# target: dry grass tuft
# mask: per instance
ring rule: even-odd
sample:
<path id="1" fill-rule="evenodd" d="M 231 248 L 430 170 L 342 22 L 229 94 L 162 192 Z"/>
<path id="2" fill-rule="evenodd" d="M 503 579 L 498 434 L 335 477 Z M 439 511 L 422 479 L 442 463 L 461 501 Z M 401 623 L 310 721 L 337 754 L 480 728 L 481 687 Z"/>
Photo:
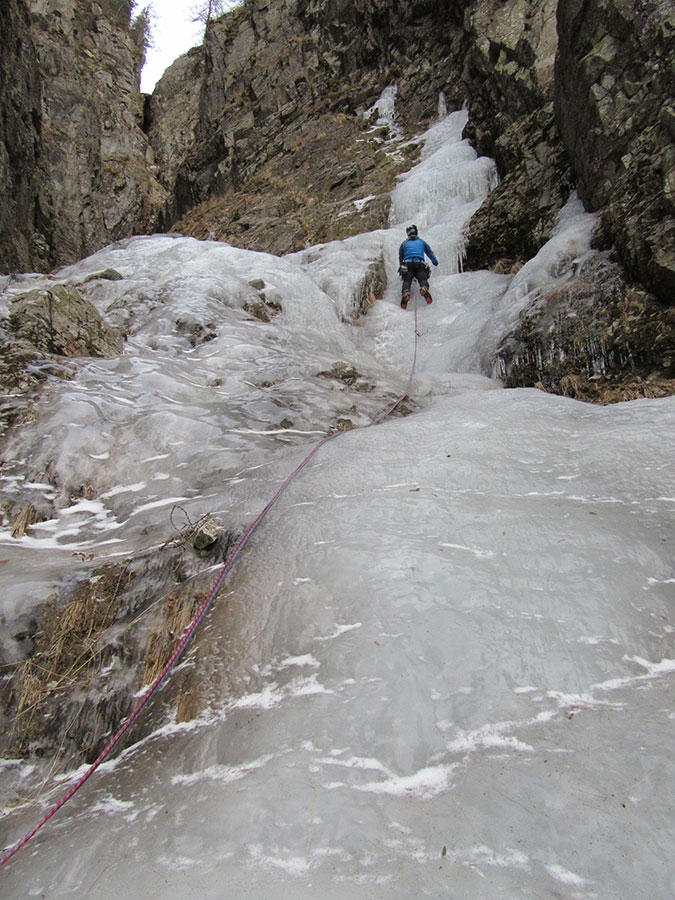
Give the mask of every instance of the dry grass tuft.
<path id="1" fill-rule="evenodd" d="M 175 596 L 169 595 L 164 606 L 164 618 L 159 627 L 150 634 L 144 654 L 145 664 L 142 681 L 142 685 L 151 684 L 161 672 L 170 658 L 197 610 L 203 601 L 203 597 L 193 593 L 188 589 Z"/>
<path id="2" fill-rule="evenodd" d="M 52 697 L 88 677 L 98 661 L 97 643 L 103 631 L 114 623 L 121 604 L 121 590 L 130 577 L 125 564 L 99 568 L 84 582 L 79 585 L 72 600 L 58 611 L 54 596 L 47 601 L 36 639 L 36 653 L 24 663 L 17 692 L 18 709 L 14 727 L 17 752 L 25 754 L 31 742 L 39 740 L 49 726 L 49 706 Z"/>

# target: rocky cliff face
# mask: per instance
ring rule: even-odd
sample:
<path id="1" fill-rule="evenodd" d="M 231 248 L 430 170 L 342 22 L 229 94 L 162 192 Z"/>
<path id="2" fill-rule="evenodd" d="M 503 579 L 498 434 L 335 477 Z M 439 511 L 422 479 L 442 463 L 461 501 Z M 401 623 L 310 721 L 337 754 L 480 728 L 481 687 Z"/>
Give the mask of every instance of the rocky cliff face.
<path id="1" fill-rule="evenodd" d="M 555 112 L 563 142 L 572 161 L 580 196 L 589 210 L 603 212 L 598 244 L 606 248 L 614 247 L 631 277 L 640 281 L 667 304 L 675 301 L 675 7 L 657 0 L 604 0 L 591 4 L 573 0 L 559 0 L 560 47 L 556 65 Z"/>
<path id="2" fill-rule="evenodd" d="M 224 239 L 250 248 L 284 252 L 385 224 L 389 192 L 397 172 L 410 163 L 386 152 L 387 129 L 368 128 L 376 122 L 364 116 L 387 86 L 396 83 L 398 124 L 412 134 L 437 114 L 439 92 L 444 90 L 452 104 L 461 105 L 464 95 L 457 66 L 450 70 L 440 64 L 460 40 L 463 3 L 451 0 L 440 3 L 412 2 L 401 7 L 385 2 L 271 2 L 252 0 L 208 28 L 203 46 L 171 67 L 149 104 L 149 137 L 160 164 L 161 177 L 171 197 L 166 213 L 166 226 L 201 237 Z M 357 209 L 352 201 L 371 197 L 366 205 Z M 167 132 L 180 136 L 166 142 Z"/>
<path id="3" fill-rule="evenodd" d="M 471 119 L 466 133 L 480 152 L 496 159 L 502 181 L 472 221 L 467 257 L 467 268 L 491 268 L 497 265 L 506 272 L 532 257 L 549 237 L 558 213 L 568 198 L 574 180 L 568 158 L 560 141 L 553 112 L 554 66 L 558 43 L 556 24 L 557 0 L 534 5 L 516 0 L 506 2 L 474 5 L 467 10 L 465 25 L 470 38 L 461 78 L 468 88 Z"/>
<path id="4" fill-rule="evenodd" d="M 9 175 L 0 186 L 2 202 L 14 203 L 17 215 L 10 236 L 0 246 L 2 271 L 32 268 L 43 269 L 79 259 L 117 238 L 155 229 L 165 194 L 154 176 L 151 153 L 142 129 L 142 102 L 139 92 L 140 55 L 129 33 L 130 0 L 107 0 L 93 3 L 82 0 L 11 0 L 3 12 L 2 38 L 10 52 L 3 56 L 3 104 L 8 124 L 2 137 Z"/>
<path id="5" fill-rule="evenodd" d="M 201 90 L 191 95 L 189 141 L 181 148 L 172 142 L 170 167 L 161 167 L 163 181 L 173 199 L 166 221 L 181 232 L 220 238 L 248 247 L 282 252 L 386 223 L 388 195 L 399 167 L 380 151 L 387 131 L 367 131 L 368 113 L 386 85 L 396 85 L 397 126 L 410 137 L 436 115 L 441 93 L 451 108 L 468 103 L 473 113 L 469 135 L 480 151 L 497 157 L 503 177 L 512 176 L 506 187 L 496 194 L 486 221 L 501 220 L 501 228 L 474 226 L 470 265 L 488 265 L 501 258 L 524 259 L 543 244 L 569 192 L 571 174 L 553 122 L 553 74 L 557 44 L 555 0 L 536 6 L 517 0 L 504 3 L 410 3 L 402 7 L 380 2 L 290 2 L 280 6 L 261 1 L 248 3 L 210 28 L 199 52 Z M 168 122 L 184 121 L 187 103 L 182 61 L 161 83 L 151 102 L 150 141 L 161 158 Z M 365 196 L 373 198 L 359 216 L 352 203 Z"/>
<path id="6" fill-rule="evenodd" d="M 32 223 L 35 215 L 37 158 L 41 123 L 41 94 L 37 58 L 30 31 L 28 12 L 22 0 L 7 0 L 0 7 L 0 96 L 1 100 L 0 121 L 0 268 L 9 271 L 23 271 L 39 262 L 40 253 L 34 244 Z"/>

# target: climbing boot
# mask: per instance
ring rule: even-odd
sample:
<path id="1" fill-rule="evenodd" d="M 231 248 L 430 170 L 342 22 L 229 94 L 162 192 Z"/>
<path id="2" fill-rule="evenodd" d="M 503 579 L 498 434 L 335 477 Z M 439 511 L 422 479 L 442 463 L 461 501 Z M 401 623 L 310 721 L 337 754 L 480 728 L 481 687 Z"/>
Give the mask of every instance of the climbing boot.
<path id="1" fill-rule="evenodd" d="M 425 299 L 427 304 L 432 304 L 432 297 L 427 287 L 423 287 L 420 289 L 420 293 Z"/>
<path id="2" fill-rule="evenodd" d="M 401 302 L 400 304 L 402 309 L 406 309 L 409 301 L 410 301 L 410 295 L 407 291 L 402 294 Z"/>

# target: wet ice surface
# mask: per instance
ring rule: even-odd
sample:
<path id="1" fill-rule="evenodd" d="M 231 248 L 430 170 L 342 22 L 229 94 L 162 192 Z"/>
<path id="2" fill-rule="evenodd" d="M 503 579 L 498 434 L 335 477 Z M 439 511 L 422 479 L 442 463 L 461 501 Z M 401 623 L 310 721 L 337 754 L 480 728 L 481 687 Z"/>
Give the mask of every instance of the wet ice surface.
<path id="1" fill-rule="evenodd" d="M 48 462 L 61 473 L 56 516 L 19 545 L 3 535 L 6 613 L 18 608 L 26 596 L 44 597 L 71 564 L 73 548 L 111 556 L 166 537 L 170 507 L 179 502 L 194 518 L 208 510 L 244 528 L 338 414 L 364 425 L 404 388 L 412 361 L 415 314 L 399 310 L 396 253 L 406 223 L 415 220 L 442 263 L 432 276 L 433 306 L 420 309 L 414 415 L 348 433 L 327 444 L 288 489 L 250 541 L 182 662 L 210 689 L 210 703 L 198 722 L 165 728 L 99 770 L 0 875 L 6 897 L 94 898 L 475 897 L 655 898 L 673 895 L 673 617 L 673 398 L 600 408 L 530 390 L 505 391 L 482 374 L 504 328 L 544 279 L 569 277 L 586 252 L 593 220 L 571 202 L 553 241 L 515 277 L 457 272 L 457 235 L 495 177 L 488 161 L 476 159 L 460 135 L 465 113 L 454 113 L 432 129 L 423 161 L 394 192 L 392 229 L 280 259 L 178 238 L 141 238 L 107 249 L 63 274 L 74 279 L 113 265 L 127 280 L 101 285 L 91 296 L 108 317 L 125 318 L 132 334 L 124 358 L 92 362 L 74 381 L 54 387 L 43 421 L 10 448 L 4 489 L 22 491 Z M 384 250 L 391 288 L 358 328 L 349 324 L 349 293 L 343 286 Z M 252 277 L 280 296 L 285 311 L 267 326 L 245 315 Z M 355 396 L 316 374 L 338 360 L 352 362 L 375 389 Z M 1 837 L 8 846 L 34 825 L 43 808 L 30 805 L 5 817 Z M 72 502 L 71 472 L 97 486 L 95 500 Z M 177 320 L 217 332 L 213 339 L 193 348 Z M 16 784 L 17 771 L 6 765 L 5 782 Z"/>

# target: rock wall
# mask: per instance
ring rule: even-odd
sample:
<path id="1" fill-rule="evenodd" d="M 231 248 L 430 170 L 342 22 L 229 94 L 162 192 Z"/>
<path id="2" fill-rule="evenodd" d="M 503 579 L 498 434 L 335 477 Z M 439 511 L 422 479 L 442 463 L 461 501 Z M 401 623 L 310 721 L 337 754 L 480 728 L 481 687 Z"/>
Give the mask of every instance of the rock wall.
<path id="1" fill-rule="evenodd" d="M 602 210 L 602 221 L 597 240 L 600 247 L 614 247 L 631 277 L 642 282 L 666 304 L 675 304 L 675 6 L 656 0 L 599 0 L 593 4 L 575 0 L 560 0 L 558 9 L 560 46 L 556 64 L 555 113 L 563 141 L 572 162 L 579 193 L 589 211 Z"/>
<path id="2" fill-rule="evenodd" d="M 16 216 L 11 235 L 0 243 L 0 272 L 48 268 L 80 259 L 114 239 L 154 230 L 166 196 L 152 170 L 152 155 L 142 129 L 143 106 L 139 91 L 140 55 L 129 33 L 130 0 L 107 0 L 93 3 L 86 0 L 11 0 L 2 11 L 2 40 L 8 53 L 1 66 L 7 69 L 3 103 L 6 119 L 0 202 L 7 210 L 14 204 Z M 19 59 L 15 70 L 12 66 L 13 58 Z"/>
<path id="3" fill-rule="evenodd" d="M 532 386 L 600 403 L 675 393 L 675 367 L 671 350 L 675 299 L 675 117 L 675 9 L 657 0 L 568 0 L 536 5 L 509 0 L 470 8 L 464 21 L 473 32 L 462 77 L 470 88 L 471 123 L 467 132 L 480 151 L 496 158 L 502 181 L 471 221 L 466 267 L 513 271 L 534 255 L 547 239 L 560 209 L 572 189 L 576 189 L 588 210 L 598 212 L 601 220 L 593 240 L 598 252 L 567 288 L 538 298 L 511 334 L 506 334 L 491 367 L 509 387 Z M 551 34 L 552 14 L 557 22 L 556 35 Z"/>
<path id="4" fill-rule="evenodd" d="M 545 243 L 558 211 L 574 187 L 588 210 L 602 213 L 596 240 L 599 249 L 614 250 L 628 280 L 640 282 L 664 304 L 675 304 L 675 7 L 660 0 L 549 0 L 535 4 L 521 0 L 491 0 L 469 6 L 464 17 L 468 41 L 462 78 L 468 89 L 471 120 L 467 133 L 480 152 L 495 157 L 503 181 L 473 220 L 467 260 L 469 269 L 504 264 L 516 266 L 530 257 Z"/>
<path id="5" fill-rule="evenodd" d="M 594 240 L 597 252 L 566 288 L 538 298 L 531 308 L 523 312 L 513 333 L 505 335 L 492 366 L 508 387 L 532 386 L 600 403 L 675 393 L 675 361 L 672 354 L 675 301 L 675 8 L 655 0 L 559 0 L 557 7 L 558 42 L 553 80 L 542 93 L 539 109 L 510 123 L 502 111 L 498 128 L 475 126 L 476 141 L 497 158 L 504 180 L 473 219 L 468 252 L 468 266 L 515 268 L 534 254 L 546 238 L 561 202 L 573 186 L 588 210 L 600 213 Z M 499 77 L 485 66 L 486 80 L 478 101 L 488 93 L 499 97 L 499 109 L 520 111 L 505 88 L 497 95 L 490 83 Z"/>
<path id="6" fill-rule="evenodd" d="M 441 93 L 451 109 L 468 102 L 472 114 L 467 134 L 479 151 L 496 157 L 503 182 L 472 226 L 467 267 L 514 264 L 530 257 L 546 240 L 571 188 L 572 174 L 555 126 L 553 111 L 554 64 L 557 50 L 556 0 L 534 5 L 524 0 L 393 4 L 360 0 L 296 0 L 282 4 L 251 0 L 209 28 L 203 46 L 175 65 L 162 80 L 149 105 L 150 140 L 160 162 L 161 177 L 170 197 L 164 223 L 182 233 L 221 239 L 249 248 L 283 252 L 387 224 L 388 196 L 398 171 L 410 165 L 410 156 L 394 165 L 382 146 L 387 134 L 367 131 L 364 115 L 387 85 L 397 84 L 397 127 L 408 136 L 416 135 L 437 113 Z M 357 216 L 352 203 L 365 196 L 376 198 Z M 194 89 L 194 76 L 202 80 L 199 92 Z"/>
<path id="7" fill-rule="evenodd" d="M 530 386 L 582 400 L 605 404 L 644 397 L 653 398 L 671 395 L 675 392 L 675 306 L 665 308 L 652 296 L 637 285 L 627 283 L 621 268 L 607 251 L 591 254 L 568 281 L 557 289 L 540 293 L 523 313 L 515 330 L 505 337 L 494 362 L 495 373 L 507 387 Z"/>
<path id="8" fill-rule="evenodd" d="M 9 271 L 24 271 L 32 267 L 41 255 L 35 246 L 32 223 L 34 218 L 36 194 L 36 169 L 41 128 L 41 93 L 36 51 L 32 40 L 28 12 L 23 0 L 5 0 L 0 6 L 0 192 L 0 268 Z"/>
<path id="9" fill-rule="evenodd" d="M 534 255 L 549 237 L 557 215 L 569 196 L 572 180 L 568 159 L 560 141 L 553 112 L 554 68 L 558 43 L 556 24 L 557 0 L 534 4 L 518 0 L 504 2 L 477 3 L 466 9 L 465 22 L 468 44 L 461 80 L 466 84 L 471 117 L 466 133 L 479 152 L 496 160 L 501 182 L 472 220 L 466 262 L 466 269 L 492 268 L 496 266 L 505 271 L 515 268 Z"/>

